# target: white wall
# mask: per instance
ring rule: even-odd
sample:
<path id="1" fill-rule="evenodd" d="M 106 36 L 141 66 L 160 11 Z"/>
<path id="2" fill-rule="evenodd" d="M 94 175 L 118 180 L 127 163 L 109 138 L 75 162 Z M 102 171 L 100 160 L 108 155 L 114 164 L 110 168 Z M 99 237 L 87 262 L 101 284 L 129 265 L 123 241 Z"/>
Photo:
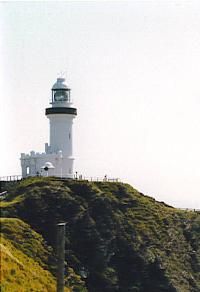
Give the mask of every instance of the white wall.
<path id="1" fill-rule="evenodd" d="M 73 117 L 72 115 L 62 114 L 53 114 L 46 116 L 49 118 L 50 122 L 50 151 L 51 153 L 55 153 L 59 151 L 60 150 L 62 151 L 64 155 L 71 156 L 73 155 L 72 150 L 73 133 L 72 132 Z"/>
<path id="2" fill-rule="evenodd" d="M 73 178 L 73 165 L 74 159 L 65 155 L 55 154 L 47 154 L 43 153 L 45 154 L 24 155 L 21 156 L 22 175 L 23 177 L 40 175 L 45 176 L 47 175 L 47 171 L 46 171 L 42 168 L 45 164 L 47 162 L 51 162 L 52 164 L 55 168 L 53 169 L 49 169 L 48 171 L 48 175 L 54 176 L 61 177 Z M 27 173 L 27 168 L 29 168 L 29 173 Z"/>

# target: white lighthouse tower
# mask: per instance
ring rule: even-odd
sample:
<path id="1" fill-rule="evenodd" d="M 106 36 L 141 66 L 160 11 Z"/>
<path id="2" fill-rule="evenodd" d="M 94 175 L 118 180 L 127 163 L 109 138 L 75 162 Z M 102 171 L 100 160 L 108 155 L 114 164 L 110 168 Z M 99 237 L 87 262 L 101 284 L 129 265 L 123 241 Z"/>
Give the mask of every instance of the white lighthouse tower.
<path id="1" fill-rule="evenodd" d="M 73 106 L 71 98 L 70 89 L 65 83 L 65 78 L 58 78 L 56 82 L 52 88 L 51 101 L 50 103 L 52 107 L 46 108 L 46 115 L 49 120 L 50 124 L 50 142 L 45 144 L 45 153 L 35 153 L 35 151 L 31 151 L 30 154 L 21 153 L 22 177 L 41 175 L 50 175 L 60 177 L 73 178 L 73 164 L 74 160 L 73 155 L 73 120 L 77 114 L 77 110 Z"/>

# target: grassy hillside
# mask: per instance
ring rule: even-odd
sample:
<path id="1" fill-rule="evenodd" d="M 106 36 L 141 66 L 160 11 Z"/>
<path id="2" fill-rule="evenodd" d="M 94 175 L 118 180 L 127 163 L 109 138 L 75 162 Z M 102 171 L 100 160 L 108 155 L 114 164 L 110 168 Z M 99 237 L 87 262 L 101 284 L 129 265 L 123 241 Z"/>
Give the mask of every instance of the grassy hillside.
<path id="1" fill-rule="evenodd" d="M 1 221 L 1 241 L 0 245 L 1 259 L 1 291 L 10 292 L 19 292 L 33 291 L 42 292 L 46 291 L 51 292 L 55 291 L 55 279 L 49 271 L 45 270 L 46 263 L 48 259 L 48 249 L 46 250 L 41 236 L 35 232 L 25 223 L 18 219 L 2 218 Z"/>
<path id="2" fill-rule="evenodd" d="M 66 249 L 67 277 L 68 285 L 74 286 L 73 291 L 85 291 L 83 283 L 87 286 L 88 291 L 94 292 L 115 291 L 126 292 L 130 291 L 153 292 L 171 291 L 184 292 L 200 292 L 200 214 L 193 212 L 184 212 L 168 206 L 140 193 L 127 184 L 102 182 L 95 183 L 59 180 L 51 178 L 35 178 L 22 181 L 10 191 L 8 198 L 1 205 L 3 214 L 8 217 L 17 217 L 22 219 L 43 236 L 49 245 L 55 248 L 56 223 L 62 221 L 67 222 L 66 235 Z"/>

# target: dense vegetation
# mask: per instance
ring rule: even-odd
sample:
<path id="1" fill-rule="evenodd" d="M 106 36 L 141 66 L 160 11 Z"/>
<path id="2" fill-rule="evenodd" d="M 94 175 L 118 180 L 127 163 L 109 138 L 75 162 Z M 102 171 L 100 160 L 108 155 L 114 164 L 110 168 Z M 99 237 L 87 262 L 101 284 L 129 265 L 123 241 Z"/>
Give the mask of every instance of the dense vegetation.
<path id="1" fill-rule="evenodd" d="M 1 203 L 3 216 L 19 218 L 30 225 L 32 229 L 41 234 L 47 243 L 54 250 L 44 249 L 49 253 L 33 254 L 31 247 L 25 246 L 23 252 L 28 249 L 33 258 L 42 266 L 41 262 L 46 265 L 51 273 L 55 275 L 55 264 L 54 255 L 55 245 L 56 223 L 61 222 L 67 222 L 66 229 L 66 285 L 71 287 L 72 291 L 83 291 L 100 292 L 115 291 L 126 292 L 130 291 L 153 292 L 162 291 L 195 292 L 200 291 L 200 213 L 181 211 L 158 202 L 140 193 L 127 184 L 103 182 L 95 183 L 76 181 L 59 180 L 54 178 L 35 178 L 22 181 L 12 188 L 6 200 Z"/>

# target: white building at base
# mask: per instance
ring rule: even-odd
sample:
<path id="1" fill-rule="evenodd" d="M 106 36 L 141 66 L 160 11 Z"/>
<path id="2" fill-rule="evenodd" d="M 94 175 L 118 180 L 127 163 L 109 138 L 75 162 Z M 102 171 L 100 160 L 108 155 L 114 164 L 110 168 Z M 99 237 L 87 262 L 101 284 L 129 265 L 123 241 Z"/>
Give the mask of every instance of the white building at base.
<path id="1" fill-rule="evenodd" d="M 71 100 L 70 92 L 70 88 L 66 86 L 64 78 L 58 78 L 56 82 L 52 87 L 51 106 L 52 107 L 46 108 L 46 115 L 49 120 L 50 126 L 50 140 L 49 144 L 45 142 L 45 153 L 38 153 L 34 151 L 31 151 L 30 154 L 21 153 L 21 157 L 22 177 L 33 176 L 39 176 L 37 175 L 47 176 L 47 175 L 60 177 L 73 178 L 73 165 L 74 161 L 73 154 L 73 120 L 77 114 L 77 109 L 73 107 Z"/>

